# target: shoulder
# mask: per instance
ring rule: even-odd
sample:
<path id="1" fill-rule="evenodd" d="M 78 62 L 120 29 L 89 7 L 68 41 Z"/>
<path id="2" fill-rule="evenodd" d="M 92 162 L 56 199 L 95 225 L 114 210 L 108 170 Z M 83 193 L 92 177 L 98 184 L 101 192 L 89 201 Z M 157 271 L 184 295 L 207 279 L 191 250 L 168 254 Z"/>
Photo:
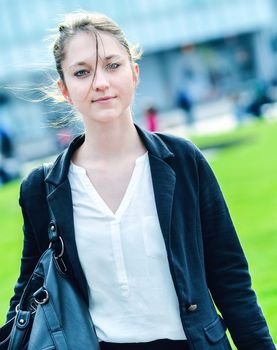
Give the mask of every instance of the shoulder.
<path id="1" fill-rule="evenodd" d="M 24 189 L 28 190 L 34 185 L 41 183 L 44 177 L 44 174 L 43 165 L 41 165 L 31 170 L 23 179 L 21 184 Z"/>
<path id="2" fill-rule="evenodd" d="M 190 173 L 191 176 L 196 176 L 200 181 L 210 179 L 214 180 L 215 177 L 212 169 L 208 161 L 205 157 L 201 150 L 190 140 L 168 134 L 162 133 L 156 133 L 155 135 L 164 143 L 167 148 L 173 155 L 173 159 L 171 164 L 174 165 L 175 170 L 180 169 L 183 171 Z"/>
<path id="3" fill-rule="evenodd" d="M 44 172 L 43 165 L 41 165 L 31 170 L 29 174 L 22 179 L 20 190 L 20 201 L 21 201 L 27 198 L 34 197 L 44 196 L 45 194 L 44 176 Z"/>
<path id="4" fill-rule="evenodd" d="M 155 134 L 167 147 L 174 155 L 178 157 L 185 158 L 187 157 L 197 161 L 199 157 L 203 156 L 200 150 L 199 149 L 191 140 L 165 133 L 155 133 Z"/>

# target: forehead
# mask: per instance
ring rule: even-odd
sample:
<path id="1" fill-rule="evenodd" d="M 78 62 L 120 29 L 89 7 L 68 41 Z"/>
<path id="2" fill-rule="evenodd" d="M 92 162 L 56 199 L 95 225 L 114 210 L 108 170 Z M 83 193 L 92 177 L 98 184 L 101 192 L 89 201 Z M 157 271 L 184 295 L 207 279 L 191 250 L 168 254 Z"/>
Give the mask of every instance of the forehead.
<path id="1" fill-rule="evenodd" d="M 67 44 L 65 48 L 65 58 L 63 63 L 68 66 L 74 65 L 77 61 L 78 62 L 89 59 L 95 59 L 97 51 L 95 34 L 88 32 L 79 32 L 74 35 Z M 110 56 L 119 56 L 127 59 L 128 55 L 126 51 L 116 38 L 111 35 L 107 33 L 98 33 L 98 55 L 100 59 Z"/>

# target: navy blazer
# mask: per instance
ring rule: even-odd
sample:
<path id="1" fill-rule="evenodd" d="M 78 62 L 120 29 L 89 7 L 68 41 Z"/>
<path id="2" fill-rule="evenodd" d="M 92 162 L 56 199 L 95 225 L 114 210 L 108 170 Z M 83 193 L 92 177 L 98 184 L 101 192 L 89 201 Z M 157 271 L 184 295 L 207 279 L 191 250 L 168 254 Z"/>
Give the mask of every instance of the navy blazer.
<path id="1" fill-rule="evenodd" d="M 239 350 L 270 350 L 275 348 L 262 312 L 257 303 L 255 294 L 251 287 L 251 282 L 247 262 L 240 244 L 219 186 L 210 167 L 200 151 L 190 142 L 180 138 L 159 133 L 150 133 L 137 127 L 138 134 L 148 151 L 156 204 L 159 220 L 167 251 L 169 264 L 180 307 L 180 316 L 190 349 L 201 350 L 212 350 L 231 349 L 225 333 L 227 326 L 236 345 Z M 11 303 L 8 319 L 12 317 L 21 294 L 41 254 L 48 246 L 47 226 L 49 221 L 47 203 L 45 197 L 44 170 L 40 167 L 32 171 L 22 183 L 20 193 L 20 199 L 24 220 L 24 243 L 20 274 Z M 72 273 L 72 279 L 88 303 L 88 290 L 86 280 L 78 258 L 75 240 L 71 191 L 67 175 L 72 154 L 84 142 L 84 134 L 75 139 L 65 151 L 59 155 L 46 179 L 54 187 L 47 200 L 55 216 L 60 233 L 65 243 L 65 261 Z M 214 303 L 222 315 L 217 314 Z"/>

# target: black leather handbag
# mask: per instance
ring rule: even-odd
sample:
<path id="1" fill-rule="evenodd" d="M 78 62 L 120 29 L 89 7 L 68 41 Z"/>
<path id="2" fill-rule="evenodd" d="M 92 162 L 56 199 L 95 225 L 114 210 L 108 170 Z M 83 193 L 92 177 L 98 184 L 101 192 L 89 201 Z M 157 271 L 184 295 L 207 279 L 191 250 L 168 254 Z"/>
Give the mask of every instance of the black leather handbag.
<path id="1" fill-rule="evenodd" d="M 0 329 L 0 350 L 76 350 L 99 350 L 99 344 L 89 312 L 88 307 L 79 293 L 69 279 L 69 272 L 63 260 L 64 246 L 62 239 L 59 235 L 53 214 L 49 206 L 50 220 L 48 230 L 50 245 L 41 257 L 35 269 L 26 286 L 16 309 L 16 316 Z M 51 190 L 47 187 L 47 194 Z"/>

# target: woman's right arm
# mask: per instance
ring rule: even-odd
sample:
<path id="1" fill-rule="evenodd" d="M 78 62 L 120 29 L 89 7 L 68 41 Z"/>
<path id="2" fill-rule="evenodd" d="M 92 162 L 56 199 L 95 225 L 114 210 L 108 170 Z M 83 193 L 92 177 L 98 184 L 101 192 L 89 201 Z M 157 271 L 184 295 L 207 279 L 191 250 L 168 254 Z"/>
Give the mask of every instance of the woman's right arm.
<path id="1" fill-rule="evenodd" d="M 35 238 L 34 232 L 28 212 L 26 208 L 24 197 L 27 190 L 25 185 L 27 180 L 24 180 L 21 185 L 20 190 L 20 194 L 19 203 L 21 207 L 23 218 L 23 226 L 24 238 L 23 247 L 19 277 L 16 283 L 14 290 L 14 294 L 10 301 L 10 307 L 7 316 L 7 321 L 11 319 L 15 314 L 15 310 L 16 306 L 19 302 L 20 298 L 27 283 L 39 259 L 41 254 L 41 250 L 38 246 L 37 242 Z"/>

